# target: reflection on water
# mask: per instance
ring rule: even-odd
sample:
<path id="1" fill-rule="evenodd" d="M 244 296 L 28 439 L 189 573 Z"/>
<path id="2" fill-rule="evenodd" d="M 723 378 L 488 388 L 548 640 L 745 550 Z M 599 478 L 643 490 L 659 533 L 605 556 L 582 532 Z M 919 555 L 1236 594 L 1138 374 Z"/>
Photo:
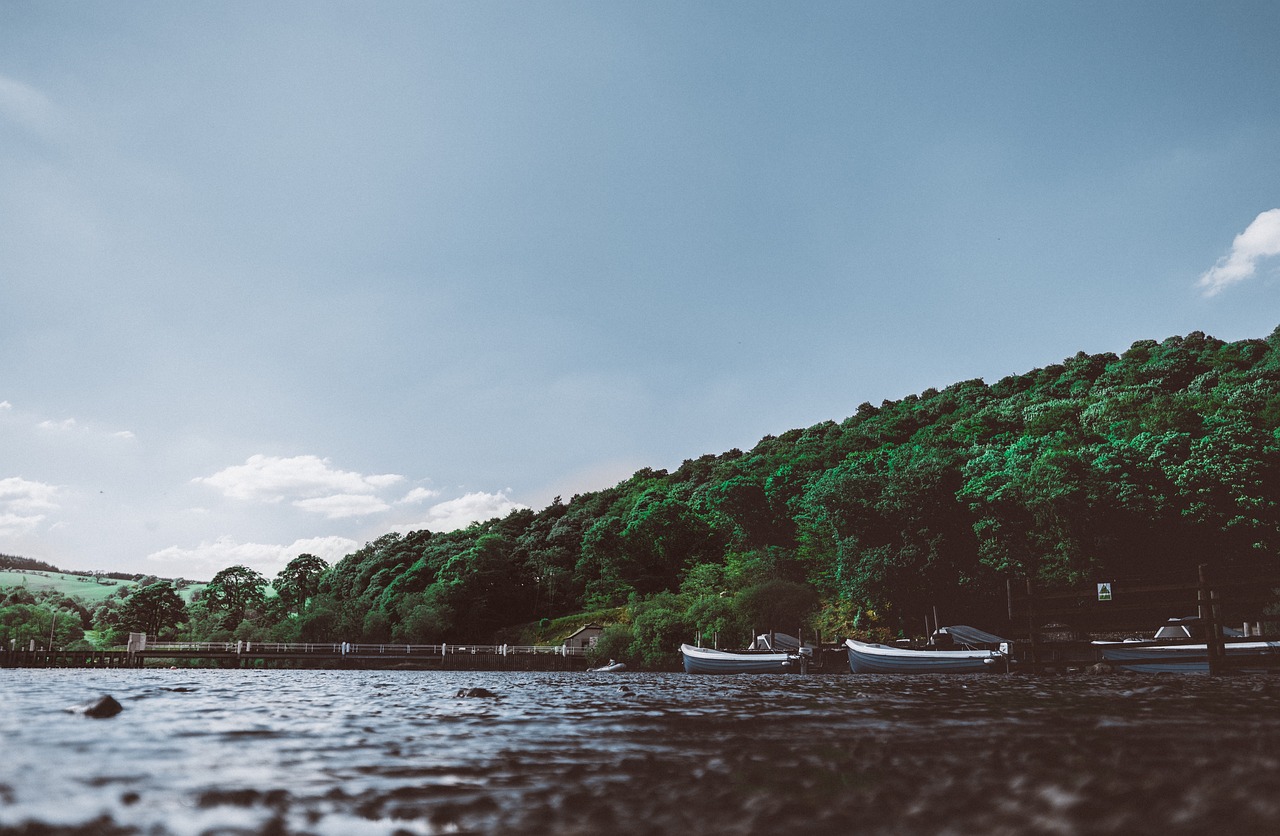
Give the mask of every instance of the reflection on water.
<path id="1" fill-rule="evenodd" d="M 693 677 L 682 674 L 601 674 L 465 672 L 0 670 L 0 833 L 19 833 L 32 823 L 56 826 L 38 832 L 183 834 L 666 833 L 1126 833 L 1280 832 L 1280 677 L 966 677 L 771 676 Z M 61 709 L 112 693 L 126 709 L 113 719 L 92 720 Z M 458 691 L 484 687 L 498 698 L 459 698 Z"/>

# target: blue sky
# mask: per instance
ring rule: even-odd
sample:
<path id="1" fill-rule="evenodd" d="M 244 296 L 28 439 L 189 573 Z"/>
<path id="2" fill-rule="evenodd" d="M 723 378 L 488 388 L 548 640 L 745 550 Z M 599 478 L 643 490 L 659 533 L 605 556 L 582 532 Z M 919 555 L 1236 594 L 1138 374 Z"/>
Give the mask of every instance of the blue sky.
<path id="1" fill-rule="evenodd" d="M 1134 341 L 1200 330 L 1228 340 L 1268 335 L 1280 322 L 1280 60 L 1280 6 L 1270 3 L 635 3 L 559 2 L 55 3 L 2 0 L 0 25 L 0 550 L 65 565 L 201 577 L 238 562 L 272 574 L 303 550 L 334 560 L 387 531 L 451 527 L 613 484 L 643 466 L 674 468 L 685 458 L 753 446 L 762 436 L 853 414 L 855 407 L 978 376 L 992 381 L 1085 352 L 1122 351 Z"/>

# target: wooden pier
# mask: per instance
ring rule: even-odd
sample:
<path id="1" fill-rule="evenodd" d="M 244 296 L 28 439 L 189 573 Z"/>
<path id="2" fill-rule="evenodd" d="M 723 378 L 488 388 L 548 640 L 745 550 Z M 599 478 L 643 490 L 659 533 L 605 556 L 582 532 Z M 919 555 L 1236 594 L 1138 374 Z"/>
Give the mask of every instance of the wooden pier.
<path id="1" fill-rule="evenodd" d="M 200 667 L 233 668 L 476 670 L 515 671 L 584 671 L 588 665 L 582 649 L 562 646 L 414 645 L 333 643 L 309 644 L 240 641 L 209 643 L 150 643 L 133 650 L 68 651 L 64 650 L 15 649 L 0 650 L 0 668 L 35 667 L 83 668 Z"/>
<path id="2" fill-rule="evenodd" d="M 51 667 L 68 668 L 132 668 L 141 667 L 141 660 L 124 650 L 95 650 L 91 651 L 53 650 L 5 649 L 0 651 L 0 668 L 36 667 L 45 668 Z"/>

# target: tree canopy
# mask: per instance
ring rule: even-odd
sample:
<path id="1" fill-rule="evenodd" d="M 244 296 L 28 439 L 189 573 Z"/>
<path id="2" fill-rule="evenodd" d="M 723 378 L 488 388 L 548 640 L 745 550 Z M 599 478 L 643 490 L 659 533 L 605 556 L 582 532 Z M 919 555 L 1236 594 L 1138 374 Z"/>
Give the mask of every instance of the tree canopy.
<path id="1" fill-rule="evenodd" d="M 224 569 L 209 585 L 187 628 L 283 639 L 418 642 L 483 642 L 515 637 L 531 626 L 596 609 L 625 614 L 607 636 L 609 647 L 651 661 L 695 636 L 718 636 L 724 644 L 744 643 L 752 630 L 820 629 L 827 637 L 867 630 L 889 635 L 917 628 L 935 605 L 976 624 L 1000 621 L 1006 580 L 1029 578 L 1042 587 L 1064 587 L 1096 578 L 1194 576 L 1195 565 L 1274 572 L 1280 565 L 1280 339 L 1280 328 L 1266 338 L 1226 342 L 1200 333 L 1136 342 L 1123 354 L 1078 354 L 1053 364 L 994 382 L 970 380 L 875 405 L 863 402 L 850 417 L 766 437 L 752 448 L 686 460 L 674 472 L 645 468 L 612 487 L 450 531 L 385 534 L 329 567 L 313 555 L 299 555 L 276 577 L 277 603 L 266 605 L 264 578 L 241 565 Z"/>

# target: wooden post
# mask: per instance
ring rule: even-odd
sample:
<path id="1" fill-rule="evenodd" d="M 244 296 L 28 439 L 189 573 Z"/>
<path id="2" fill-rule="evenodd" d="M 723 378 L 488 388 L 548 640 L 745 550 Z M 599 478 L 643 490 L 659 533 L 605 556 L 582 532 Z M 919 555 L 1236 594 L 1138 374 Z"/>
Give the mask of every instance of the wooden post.
<path id="1" fill-rule="evenodd" d="M 1222 672 L 1221 655 L 1221 630 L 1215 617 L 1213 598 L 1209 584 L 1209 565 L 1201 563 L 1198 568 L 1198 591 L 1199 613 L 1205 632 L 1209 676 L 1217 676 Z"/>
<path id="2" fill-rule="evenodd" d="M 1034 591 L 1032 579 L 1029 575 L 1026 580 L 1027 600 L 1027 614 L 1028 632 L 1032 672 L 1039 672 L 1039 659 L 1034 620 Z"/>
<path id="3" fill-rule="evenodd" d="M 1220 670 L 1227 670 L 1223 617 L 1218 589 L 1210 589 L 1210 600 L 1214 623 L 1213 642 L 1219 662 Z"/>

